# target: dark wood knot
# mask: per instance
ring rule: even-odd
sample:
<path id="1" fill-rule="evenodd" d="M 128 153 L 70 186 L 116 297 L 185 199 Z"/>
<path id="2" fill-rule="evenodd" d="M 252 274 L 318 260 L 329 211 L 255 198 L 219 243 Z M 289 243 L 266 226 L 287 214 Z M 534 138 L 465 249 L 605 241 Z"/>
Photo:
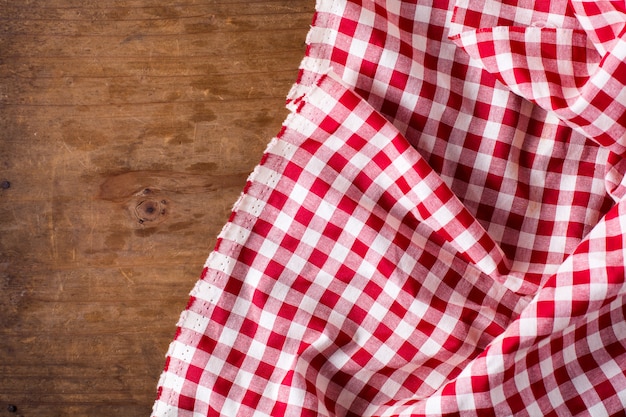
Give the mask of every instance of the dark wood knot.
<path id="1" fill-rule="evenodd" d="M 157 223 L 163 221 L 167 215 L 167 201 L 163 199 L 159 200 L 153 199 L 146 199 L 138 202 L 135 208 L 135 214 L 140 224 L 149 223 Z"/>

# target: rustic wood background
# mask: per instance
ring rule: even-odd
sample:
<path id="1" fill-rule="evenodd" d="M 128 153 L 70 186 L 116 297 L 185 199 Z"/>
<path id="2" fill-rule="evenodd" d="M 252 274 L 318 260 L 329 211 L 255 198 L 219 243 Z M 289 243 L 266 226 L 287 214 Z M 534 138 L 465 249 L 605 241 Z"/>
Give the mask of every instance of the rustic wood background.
<path id="1" fill-rule="evenodd" d="M 284 98 L 296 77 L 314 7 L 313 0 L 1 0 L 0 13 L 0 416 L 149 416 L 168 345 L 175 333 L 175 324 L 219 232 L 254 165 L 285 117 Z"/>

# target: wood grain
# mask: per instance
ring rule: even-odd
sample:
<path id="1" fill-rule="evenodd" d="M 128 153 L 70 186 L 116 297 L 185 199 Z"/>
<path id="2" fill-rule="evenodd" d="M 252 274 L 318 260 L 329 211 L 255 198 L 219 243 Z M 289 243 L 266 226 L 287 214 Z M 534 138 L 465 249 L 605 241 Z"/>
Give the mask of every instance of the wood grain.
<path id="1" fill-rule="evenodd" d="M 284 98 L 296 77 L 314 7 L 314 0 L 187 0 L 172 3 L 161 0 L 3 0 L 0 5 L 0 323 L 0 416 L 149 416 L 168 345 L 175 331 L 175 324 L 201 269 L 249 174 L 286 115 Z"/>

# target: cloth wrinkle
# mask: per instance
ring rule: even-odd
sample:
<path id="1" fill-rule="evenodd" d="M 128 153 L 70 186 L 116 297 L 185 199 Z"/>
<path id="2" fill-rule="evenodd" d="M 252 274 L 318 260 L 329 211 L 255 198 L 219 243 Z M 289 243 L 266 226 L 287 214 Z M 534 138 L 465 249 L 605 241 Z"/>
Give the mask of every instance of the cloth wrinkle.
<path id="1" fill-rule="evenodd" d="M 195 286 L 167 354 L 167 364 L 160 380 L 152 417 L 241 416 L 346 416 L 555 415 L 614 416 L 626 410 L 625 232 L 626 228 L 626 8 L 621 2 L 566 0 L 553 2 L 478 0 L 425 2 L 318 0 L 298 77 L 285 102 L 290 113 L 250 177 Z"/>

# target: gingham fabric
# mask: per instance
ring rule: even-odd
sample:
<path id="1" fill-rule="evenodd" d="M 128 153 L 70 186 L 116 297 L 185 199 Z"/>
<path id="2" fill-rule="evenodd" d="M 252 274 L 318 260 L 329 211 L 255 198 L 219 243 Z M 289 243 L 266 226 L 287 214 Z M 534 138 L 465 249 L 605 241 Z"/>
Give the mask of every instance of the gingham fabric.
<path id="1" fill-rule="evenodd" d="M 625 233 L 626 229 L 626 4 L 613 1 L 520 1 L 470 0 L 426 2 L 319 0 L 299 78 L 288 96 L 290 115 L 251 176 L 196 285 L 169 350 L 153 413 L 153 417 L 246 416 L 609 416 L 626 415 Z"/>

